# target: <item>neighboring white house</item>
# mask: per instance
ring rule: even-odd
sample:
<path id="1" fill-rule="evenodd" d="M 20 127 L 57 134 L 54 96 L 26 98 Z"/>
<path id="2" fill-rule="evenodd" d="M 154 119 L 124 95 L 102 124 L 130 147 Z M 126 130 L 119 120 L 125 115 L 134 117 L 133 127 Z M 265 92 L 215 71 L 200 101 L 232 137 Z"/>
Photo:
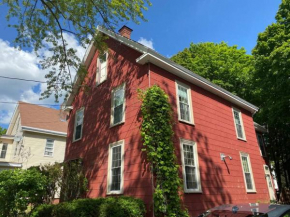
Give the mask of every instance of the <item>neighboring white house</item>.
<path id="1" fill-rule="evenodd" d="M 21 168 L 25 169 L 36 165 L 58 162 L 63 162 L 65 153 L 67 130 L 67 123 L 60 120 L 59 110 L 40 106 L 23 102 L 19 102 L 15 110 L 6 133 L 5 135 L 0 136 L 0 170 L 12 168 Z"/>

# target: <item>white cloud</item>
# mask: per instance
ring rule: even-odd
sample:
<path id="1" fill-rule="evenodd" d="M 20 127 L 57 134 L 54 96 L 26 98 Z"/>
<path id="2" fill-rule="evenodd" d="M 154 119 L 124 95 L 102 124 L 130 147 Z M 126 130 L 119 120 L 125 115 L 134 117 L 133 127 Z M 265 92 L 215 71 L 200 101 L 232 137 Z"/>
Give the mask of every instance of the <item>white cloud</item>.
<path id="1" fill-rule="evenodd" d="M 153 39 L 148 40 L 142 37 L 140 37 L 138 41 L 139 43 L 144 45 L 154 50 L 153 43 Z"/>
<path id="2" fill-rule="evenodd" d="M 38 67 L 39 65 L 39 60 L 34 52 L 30 52 L 16 49 L 9 44 L 9 42 L 0 39 L 0 75 L 9 77 L 22 78 L 32 80 L 42 81 L 46 81 L 45 76 L 49 70 L 42 70 Z M 16 102 L 20 100 L 31 103 L 42 104 L 56 104 L 54 101 L 54 96 L 44 100 L 39 100 L 41 91 L 42 93 L 46 88 L 46 84 L 44 83 L 39 84 L 39 83 L 14 80 L 0 78 L 0 101 L 11 102 Z M 10 120 L 12 116 L 16 105 L 14 104 L 6 104 L 0 103 L 0 124 L 9 124 Z M 65 38 L 69 46 L 75 48 L 78 52 L 77 54 L 80 59 L 82 59 L 85 53 L 85 49 L 79 45 L 75 38 L 71 35 L 65 34 Z M 52 54 L 46 50 L 41 50 L 42 54 L 48 55 Z M 73 69 L 72 74 L 73 78 L 76 72 Z"/>

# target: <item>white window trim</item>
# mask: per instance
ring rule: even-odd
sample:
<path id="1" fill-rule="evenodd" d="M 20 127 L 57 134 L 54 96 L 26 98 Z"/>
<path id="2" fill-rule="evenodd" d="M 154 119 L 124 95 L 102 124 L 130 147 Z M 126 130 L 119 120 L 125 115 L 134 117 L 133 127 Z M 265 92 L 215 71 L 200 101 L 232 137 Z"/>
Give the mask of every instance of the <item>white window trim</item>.
<path id="1" fill-rule="evenodd" d="M 107 80 L 108 63 L 108 52 L 106 52 L 105 51 L 107 64 L 106 69 L 106 75 L 104 80 L 102 81 L 97 81 L 100 80 L 100 75 L 101 77 L 100 73 L 101 73 L 100 67 L 101 65 L 99 56 L 101 55 L 100 52 L 98 57 L 97 60 L 96 75 L 96 86 L 100 85 L 101 84 Z"/>
<path id="2" fill-rule="evenodd" d="M 78 109 L 75 114 L 74 126 L 73 141 L 74 142 L 78 141 L 82 139 L 82 134 L 84 122 L 84 114 L 85 116 L 84 111 L 84 107 L 82 107 Z M 80 138 L 75 140 L 76 127 L 77 119 L 77 113 L 82 110 L 83 110 L 83 121 L 82 125 L 81 134 Z"/>
<path id="3" fill-rule="evenodd" d="M 187 193 L 202 193 L 201 183 L 200 178 L 200 174 L 198 157 L 197 146 L 196 142 L 188 140 L 181 138 L 180 139 L 180 147 L 181 153 L 182 171 L 183 176 L 184 192 Z M 199 188 L 195 189 L 187 189 L 186 184 L 186 175 L 185 170 L 184 155 L 183 144 L 185 143 L 188 145 L 192 145 L 193 147 L 194 155 L 194 159 L 196 167 L 196 170 L 197 186 Z"/>
<path id="4" fill-rule="evenodd" d="M 54 139 L 47 138 L 46 141 L 44 149 L 44 156 L 47 157 L 53 157 L 54 153 L 55 141 Z M 52 154 L 53 155 L 47 155 L 45 154 L 46 150 L 47 139 L 48 140 L 53 140 Z"/>
<path id="5" fill-rule="evenodd" d="M 125 115 L 126 111 L 125 113 L 126 103 L 126 87 L 125 83 L 122 84 L 114 88 L 111 93 L 111 114 L 110 123 L 110 127 L 113 127 L 124 123 L 125 121 Z M 114 93 L 118 90 L 120 89 L 123 89 L 124 90 L 124 94 L 123 109 L 123 117 L 122 121 L 119 122 L 114 124 Z"/>
<path id="6" fill-rule="evenodd" d="M 123 189 L 124 181 L 124 148 L 125 144 L 124 140 L 122 140 L 109 144 L 109 150 L 108 163 L 107 180 L 107 195 L 114 194 L 123 194 L 124 188 Z M 121 179 L 120 190 L 118 191 L 112 191 L 110 190 L 111 182 L 111 175 L 112 157 L 112 148 L 115 146 L 119 146 L 117 145 L 121 145 Z"/>
<path id="7" fill-rule="evenodd" d="M 256 193 L 255 183 L 253 174 L 252 169 L 251 162 L 249 154 L 244 152 L 240 152 L 240 158 L 242 170 L 244 179 L 245 187 L 247 193 Z M 248 164 L 249 168 L 252 181 L 253 188 L 252 190 L 247 189 L 247 186 L 245 174 L 242 161 L 242 156 L 247 157 Z"/>
<path id="8" fill-rule="evenodd" d="M 232 111 L 234 124 L 235 129 L 237 138 L 244 141 L 248 141 L 246 139 L 246 135 L 245 133 L 243 121 L 242 117 L 242 113 L 239 109 L 232 107 Z M 242 132 L 244 137 L 243 138 L 238 136 L 238 134 L 235 120 L 234 111 L 235 111 L 239 113 L 239 117 L 241 122 Z"/>
<path id="9" fill-rule="evenodd" d="M 182 83 L 183 82 L 180 82 L 176 80 L 175 79 L 176 93 L 176 98 L 178 114 L 178 119 L 180 122 L 184 122 L 189 124 L 194 125 L 194 120 L 192 104 L 191 90 L 190 86 L 187 85 Z M 190 121 L 188 121 L 181 119 L 180 108 L 179 101 L 178 90 L 178 86 L 181 86 L 187 89 L 188 98 L 189 102 L 189 111 Z"/>

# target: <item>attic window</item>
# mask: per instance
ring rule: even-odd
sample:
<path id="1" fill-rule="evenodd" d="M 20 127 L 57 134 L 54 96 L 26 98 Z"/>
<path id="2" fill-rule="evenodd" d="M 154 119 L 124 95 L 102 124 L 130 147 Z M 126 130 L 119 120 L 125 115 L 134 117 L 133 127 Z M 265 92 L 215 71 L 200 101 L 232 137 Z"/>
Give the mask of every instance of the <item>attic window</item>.
<path id="1" fill-rule="evenodd" d="M 100 54 L 98 58 L 97 64 L 96 77 L 96 84 L 98 85 L 105 81 L 107 77 L 107 67 L 108 57 L 108 53 L 103 53 L 105 54 Z"/>
<path id="2" fill-rule="evenodd" d="M 233 115 L 235 126 L 237 138 L 242 140 L 246 140 L 246 138 L 244 128 L 242 117 L 242 115 L 241 111 L 235 108 L 233 108 Z"/>

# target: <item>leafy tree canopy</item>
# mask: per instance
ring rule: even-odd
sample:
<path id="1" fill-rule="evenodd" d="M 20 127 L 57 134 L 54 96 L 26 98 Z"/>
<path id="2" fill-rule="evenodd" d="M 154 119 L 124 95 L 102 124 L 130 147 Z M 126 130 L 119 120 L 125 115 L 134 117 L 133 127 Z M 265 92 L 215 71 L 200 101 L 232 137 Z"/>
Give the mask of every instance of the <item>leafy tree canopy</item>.
<path id="1" fill-rule="evenodd" d="M 238 49 L 237 46 L 230 46 L 223 42 L 218 44 L 209 42 L 204 43 L 199 43 L 197 44 L 191 43 L 190 46 L 172 57 L 171 59 L 175 62 L 203 77 L 220 86 L 233 93 L 238 95 L 243 98 L 249 98 L 251 89 L 251 80 L 253 69 L 253 56 L 246 54 L 246 50 L 244 48 Z"/>
<path id="2" fill-rule="evenodd" d="M 290 186 L 290 174 L 288 174 L 288 179 L 285 170 L 285 162 L 290 160 L 290 60 L 290 0 L 283 0 L 276 15 L 276 22 L 267 27 L 265 31 L 259 34 L 257 44 L 252 52 L 255 59 L 255 64 L 254 83 L 257 88 L 257 93 L 256 104 L 261 108 L 256 118 L 261 124 L 267 124 L 269 132 L 269 144 L 268 148 L 271 159 L 275 161 L 275 166 L 279 187 L 281 190 L 282 182 L 282 176 L 284 172 L 285 184 Z"/>
<path id="3" fill-rule="evenodd" d="M 8 129 L 2 128 L 0 125 L 0 136 L 5 134 L 7 130 Z"/>
<path id="4" fill-rule="evenodd" d="M 90 42 L 89 37 L 94 36 L 95 44 L 99 49 L 104 47 L 102 36 L 96 33 L 96 26 L 100 25 L 113 30 L 121 22 L 131 20 L 138 24 L 140 20 L 146 21 L 142 13 L 152 4 L 147 0 L 113 0 L 107 1 L 85 0 L 60 1 L 52 0 L 22 0 L 18 1 L 10 0 L 0 0 L 0 5 L 6 5 L 9 9 L 7 19 L 11 24 L 10 26 L 17 30 L 18 34 L 15 40 L 15 45 L 21 48 L 32 47 L 39 55 L 39 51 L 44 48 L 49 48 L 52 54 L 51 56 L 40 56 L 43 60 L 41 63 L 42 68 L 51 70 L 46 76 L 47 80 L 47 90 L 42 93 L 42 98 L 46 98 L 53 94 L 56 100 L 64 94 L 71 91 L 72 85 L 71 69 L 79 70 L 80 61 L 76 54 L 75 47 L 69 47 L 64 35 L 66 33 L 74 35 L 80 44 L 85 48 Z"/>

